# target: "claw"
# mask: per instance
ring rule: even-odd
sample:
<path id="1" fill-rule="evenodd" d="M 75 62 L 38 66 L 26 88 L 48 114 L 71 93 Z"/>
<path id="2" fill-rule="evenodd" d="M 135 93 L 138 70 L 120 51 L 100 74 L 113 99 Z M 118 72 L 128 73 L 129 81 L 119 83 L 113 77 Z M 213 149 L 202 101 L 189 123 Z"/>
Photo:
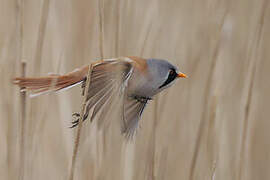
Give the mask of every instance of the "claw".
<path id="1" fill-rule="evenodd" d="M 78 113 L 73 113 L 72 116 L 76 119 L 70 123 L 72 123 L 73 124 L 69 127 L 72 128 L 73 128 L 77 126 L 79 121 L 80 114 Z"/>
<path id="2" fill-rule="evenodd" d="M 69 128 L 73 128 L 77 126 L 79 122 L 78 118 L 77 120 L 75 120 L 71 122 L 72 124 L 73 125 Z"/>
<path id="3" fill-rule="evenodd" d="M 79 124 L 73 124 L 73 125 L 69 127 L 72 128 L 73 128 L 77 126 Z"/>
<path id="4" fill-rule="evenodd" d="M 80 114 L 78 113 L 73 113 L 72 116 L 73 116 L 75 120 L 71 122 L 72 124 L 73 125 L 69 128 L 73 128 L 76 127 L 79 123 Z M 83 122 L 87 119 L 88 115 L 89 114 L 85 114 L 83 120 L 82 119 Z"/>
<path id="5" fill-rule="evenodd" d="M 80 114 L 78 113 L 73 113 L 72 116 L 75 117 L 80 117 Z"/>
<path id="6" fill-rule="evenodd" d="M 76 120 L 72 121 L 72 124 L 78 124 L 78 121 L 80 120 Z"/>

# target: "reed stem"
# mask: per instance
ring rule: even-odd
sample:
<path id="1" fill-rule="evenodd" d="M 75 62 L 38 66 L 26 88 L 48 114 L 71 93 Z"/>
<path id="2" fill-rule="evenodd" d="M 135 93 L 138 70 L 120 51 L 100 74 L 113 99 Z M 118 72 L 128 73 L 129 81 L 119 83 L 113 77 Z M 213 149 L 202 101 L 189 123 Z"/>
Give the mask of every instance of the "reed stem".
<path id="1" fill-rule="evenodd" d="M 22 180 L 24 179 L 24 161 L 25 161 L 24 157 L 25 153 L 24 150 L 25 144 L 24 146 L 25 138 L 25 129 L 26 105 L 26 93 L 25 91 L 21 91 L 20 95 L 21 103 L 21 113 L 20 115 L 21 119 L 21 123 L 20 140 L 20 170 L 19 179 Z M 21 65 L 21 77 L 25 77 L 26 62 L 22 62 Z M 23 89 L 22 87 L 21 90 Z"/>
<path id="2" fill-rule="evenodd" d="M 78 124 L 78 128 L 76 138 L 75 140 L 73 153 L 72 158 L 72 162 L 70 172 L 69 180 L 73 180 L 74 178 L 74 173 L 76 161 L 78 152 L 80 137 L 82 125 L 82 123 L 85 111 L 87 101 L 88 91 L 90 86 L 90 82 L 92 70 L 92 64 L 88 66 L 90 67 L 89 68 L 86 83 L 86 87 L 84 89 L 84 96 L 82 105 L 81 109 L 80 116 Z"/>

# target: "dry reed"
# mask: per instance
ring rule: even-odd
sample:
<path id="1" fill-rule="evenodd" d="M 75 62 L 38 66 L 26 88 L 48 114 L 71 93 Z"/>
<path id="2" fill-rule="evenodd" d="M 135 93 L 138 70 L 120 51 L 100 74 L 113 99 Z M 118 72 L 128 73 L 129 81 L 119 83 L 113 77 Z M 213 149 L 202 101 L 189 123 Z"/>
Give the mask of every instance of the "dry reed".
<path id="1" fill-rule="evenodd" d="M 20 124 L 20 133 L 19 140 L 20 145 L 19 152 L 19 179 L 23 180 L 24 179 L 25 163 L 25 130 L 26 110 L 26 92 L 22 91 L 20 93 L 20 104 L 21 108 L 20 113 L 20 119 L 19 117 L 20 122 L 17 124 Z M 19 52 L 19 56 L 21 63 L 21 76 L 24 77 L 25 77 L 26 71 L 26 62 L 22 62 L 23 58 L 23 51 L 24 51 L 23 47 L 24 33 L 23 35 L 24 25 L 24 0 L 19 0 L 18 3 L 19 18 L 18 18 L 20 23 L 19 40 L 19 47 L 20 45 Z"/>
<path id="2" fill-rule="evenodd" d="M 34 75 L 39 75 L 41 68 L 42 48 L 43 49 L 45 35 L 48 19 L 50 3 L 50 0 L 43 0 L 41 15 L 41 16 L 38 33 L 36 48 L 34 59 L 35 65 L 34 63 L 35 71 Z"/>
<path id="3" fill-rule="evenodd" d="M 21 91 L 20 94 L 21 107 L 20 122 L 21 127 L 20 132 L 20 162 L 19 179 L 23 180 L 24 179 L 24 175 L 25 153 L 25 129 L 26 111 L 26 93 L 25 91 Z M 21 77 L 25 77 L 26 69 L 26 64 L 27 63 L 23 62 L 21 64 Z M 23 90 L 23 88 L 20 89 Z"/>
<path id="4" fill-rule="evenodd" d="M 250 53 L 248 57 L 251 62 L 250 65 L 250 71 L 248 78 L 247 97 L 244 112 L 243 127 L 243 131 L 242 131 L 240 148 L 239 155 L 238 170 L 237 179 L 241 180 L 243 179 L 245 158 L 247 145 L 247 141 L 248 129 L 250 114 L 250 110 L 252 102 L 252 97 L 254 89 L 254 82 L 257 68 L 258 60 L 257 61 L 259 47 L 261 43 L 262 37 L 262 32 L 265 22 L 265 17 L 266 9 L 268 6 L 268 0 L 264 0 L 262 4 L 261 11 L 261 15 L 259 16 L 258 23 L 256 30 L 256 33 L 252 42 L 252 45 L 249 53 Z"/>
<path id="5" fill-rule="evenodd" d="M 99 44 L 100 56 L 102 60 L 104 57 L 104 43 L 103 45 L 104 41 L 104 24 L 102 23 L 104 23 L 103 19 L 104 15 L 103 11 L 104 13 L 104 0 L 98 0 L 99 10 L 99 31 L 100 29 L 99 36 L 99 42 L 100 40 Z"/>
<path id="6" fill-rule="evenodd" d="M 217 29 L 217 38 L 215 44 L 215 48 L 213 52 L 213 54 L 211 58 L 210 71 L 207 80 L 206 84 L 206 88 L 204 91 L 204 98 L 205 108 L 202 113 L 200 122 L 199 123 L 199 129 L 198 129 L 196 141 L 194 149 L 194 154 L 192 158 L 190 170 L 190 180 L 193 180 L 195 175 L 195 169 L 197 162 L 198 155 L 201 143 L 203 137 L 204 129 L 208 119 L 207 120 L 208 108 L 207 110 L 208 105 L 208 101 L 210 98 L 210 94 L 212 86 L 214 75 L 215 70 L 217 62 L 217 58 L 221 44 L 221 35 L 222 27 L 224 24 L 225 19 L 227 14 L 227 10 L 226 10 L 219 25 Z"/>
<path id="7" fill-rule="evenodd" d="M 83 90 L 84 92 L 84 96 L 81 109 L 80 116 L 78 123 L 76 138 L 74 143 L 74 147 L 73 152 L 71 166 L 69 178 L 69 180 L 73 180 L 74 178 L 74 174 L 76 162 L 77 157 L 78 153 L 79 144 L 80 140 L 80 136 L 81 132 L 83 118 L 85 113 L 85 109 L 87 101 L 87 98 L 91 81 L 90 82 L 92 70 L 92 65 L 93 64 L 89 65 L 89 69 L 87 77 L 85 86 Z"/>

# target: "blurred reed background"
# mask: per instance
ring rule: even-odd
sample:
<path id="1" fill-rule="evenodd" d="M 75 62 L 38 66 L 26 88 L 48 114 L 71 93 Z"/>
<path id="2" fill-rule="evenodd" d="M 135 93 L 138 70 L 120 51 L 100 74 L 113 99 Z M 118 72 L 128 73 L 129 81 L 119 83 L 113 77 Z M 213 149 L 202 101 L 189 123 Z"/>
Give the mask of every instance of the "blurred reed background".
<path id="1" fill-rule="evenodd" d="M 107 180 L 176 180 L 181 179 L 200 180 L 204 179 L 219 180 L 270 180 L 270 133 L 269 129 L 270 123 L 270 50 L 270 5 L 269 0 L 192 0 L 113 0 L 38 0 L 0 0 L 0 78 L 1 82 L 0 97 L 0 180 L 22 179 L 29 180 L 68 179 L 76 130 L 68 128 L 72 120 L 71 113 L 80 111 L 82 99 L 80 86 L 61 93 L 46 95 L 31 99 L 26 97 L 26 116 L 23 122 L 19 88 L 11 85 L 11 79 L 21 74 L 21 62 L 26 62 L 26 76 L 45 75 L 50 72 L 57 73 L 64 73 L 103 57 L 107 58 L 131 55 L 167 59 L 181 68 L 179 69 L 189 75 L 189 79 L 181 79 L 172 87 L 159 95 L 145 110 L 136 139 L 127 143 L 114 125 L 108 127 L 103 131 L 97 131 L 96 123 L 84 122 L 75 172 L 75 179 Z"/>

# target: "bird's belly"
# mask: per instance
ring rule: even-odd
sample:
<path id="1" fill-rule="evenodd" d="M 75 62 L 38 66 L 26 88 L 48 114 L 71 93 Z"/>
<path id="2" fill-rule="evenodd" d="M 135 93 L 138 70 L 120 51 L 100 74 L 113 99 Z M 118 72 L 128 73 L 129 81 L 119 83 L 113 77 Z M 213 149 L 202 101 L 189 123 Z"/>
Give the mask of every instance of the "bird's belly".
<path id="1" fill-rule="evenodd" d="M 145 78 L 145 77 L 138 75 L 140 76 L 131 76 L 129 82 L 128 81 L 127 93 L 130 95 L 135 95 L 145 97 L 150 97 L 154 96 L 157 92 L 156 93 L 155 87 L 154 89 L 151 83 L 151 80 Z"/>

